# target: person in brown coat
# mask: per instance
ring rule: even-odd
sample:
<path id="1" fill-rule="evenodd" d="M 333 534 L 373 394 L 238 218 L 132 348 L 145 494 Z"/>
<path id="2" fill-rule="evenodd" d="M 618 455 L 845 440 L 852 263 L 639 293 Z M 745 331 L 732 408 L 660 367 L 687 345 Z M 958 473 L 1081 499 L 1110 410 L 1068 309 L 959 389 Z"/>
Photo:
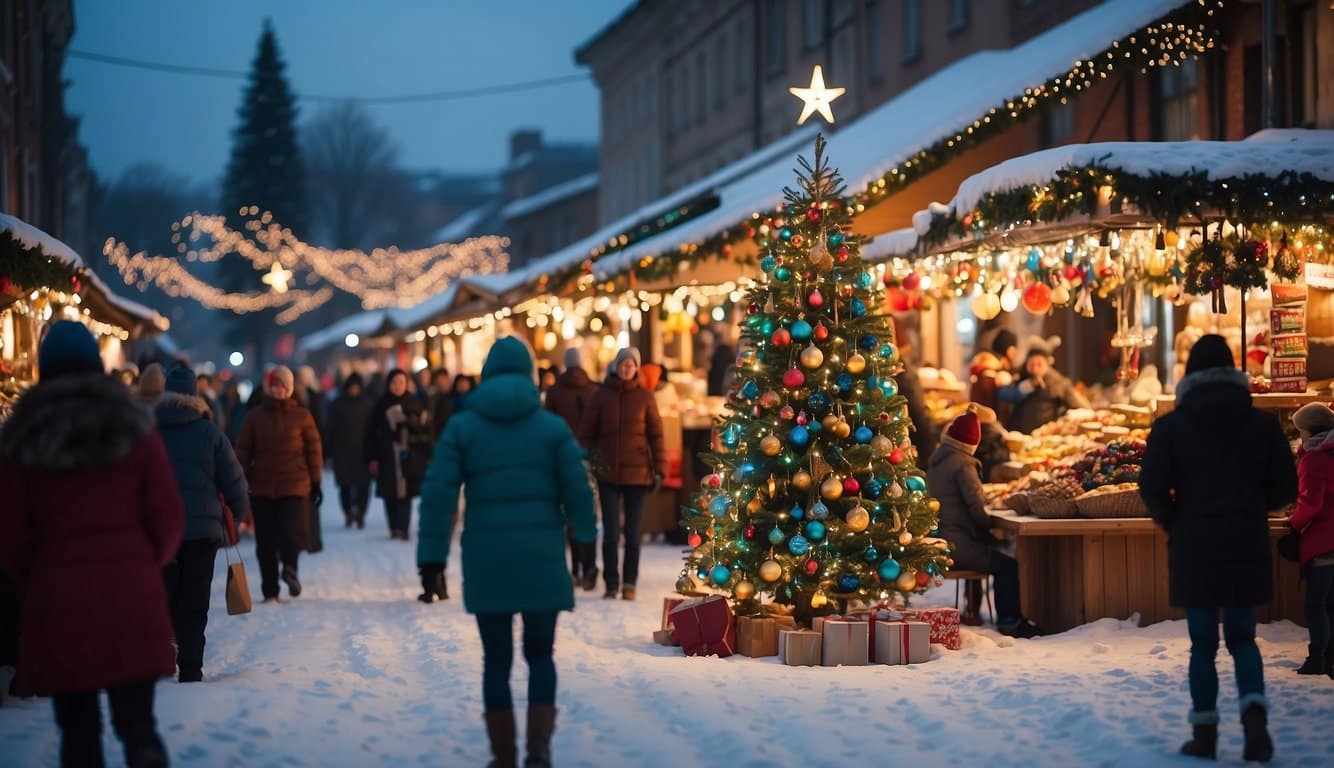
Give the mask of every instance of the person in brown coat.
<path id="1" fill-rule="evenodd" d="M 667 468 L 661 420 L 653 393 L 643 388 L 639 381 L 640 353 L 635 347 L 625 347 L 618 352 L 602 385 L 597 388 L 582 419 L 579 434 L 580 443 L 590 452 L 599 485 L 603 527 L 604 598 L 615 599 L 619 587 L 624 600 L 634 600 L 640 553 L 640 534 L 644 501 L 649 489 L 660 487 Z M 624 504 L 625 568 L 623 582 L 618 571 L 618 543 L 622 530 L 622 503 Z"/>
<path id="2" fill-rule="evenodd" d="M 266 398 L 261 406 L 246 414 L 236 446 L 236 454 L 247 477 L 255 526 L 256 550 L 261 572 L 261 589 L 265 602 L 278 602 L 279 561 L 282 565 L 281 576 L 292 597 L 298 597 L 302 590 L 297 568 L 303 520 L 308 502 L 318 506 L 322 500 L 321 482 L 322 446 L 312 415 L 292 398 L 294 378 L 289 368 L 277 367 L 265 379 Z"/>
<path id="3" fill-rule="evenodd" d="M 571 347 L 565 351 L 563 358 L 565 369 L 557 378 L 556 383 L 546 392 L 545 408 L 560 416 L 570 428 L 572 433 L 577 434 L 581 426 L 583 416 L 589 408 L 589 403 L 597 389 L 583 367 L 581 350 L 577 347 Z M 572 528 L 567 528 L 567 538 L 570 550 L 572 575 L 585 591 L 595 590 L 598 573 L 595 542 L 581 543 L 574 537 Z"/>

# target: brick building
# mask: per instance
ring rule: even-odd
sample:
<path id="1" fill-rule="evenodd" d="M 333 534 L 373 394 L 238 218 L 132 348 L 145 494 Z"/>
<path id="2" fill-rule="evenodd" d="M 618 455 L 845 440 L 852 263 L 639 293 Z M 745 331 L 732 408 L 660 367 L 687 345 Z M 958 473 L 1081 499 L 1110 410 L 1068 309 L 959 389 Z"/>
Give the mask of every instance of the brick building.
<path id="1" fill-rule="evenodd" d="M 598 148 L 591 144 L 545 142 L 539 130 L 519 130 L 511 134 L 509 164 L 501 172 L 503 203 L 500 213 L 503 231 L 510 239 L 511 269 L 559 249 L 590 234 L 596 227 L 598 188 Z"/>

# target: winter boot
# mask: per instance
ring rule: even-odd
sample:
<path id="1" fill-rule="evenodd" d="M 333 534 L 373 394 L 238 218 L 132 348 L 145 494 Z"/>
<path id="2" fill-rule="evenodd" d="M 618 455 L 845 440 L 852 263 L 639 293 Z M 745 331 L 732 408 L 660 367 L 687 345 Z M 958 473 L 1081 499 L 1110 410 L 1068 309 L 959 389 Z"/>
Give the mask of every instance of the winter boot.
<path id="1" fill-rule="evenodd" d="M 493 754 L 493 760 L 488 764 L 490 768 L 517 768 L 516 727 L 513 709 L 485 713 L 485 717 L 488 736 Z"/>
<path id="2" fill-rule="evenodd" d="M 1297 671 L 1297 675 L 1317 675 L 1326 674 L 1329 668 L 1328 662 L 1324 654 L 1317 650 L 1314 645 L 1308 645 L 1308 656 L 1303 664 Z"/>
<path id="3" fill-rule="evenodd" d="M 284 565 L 281 574 L 281 579 L 288 587 L 290 596 L 294 598 L 298 597 L 302 591 L 302 586 L 298 579 L 296 569 Z"/>
<path id="4" fill-rule="evenodd" d="M 978 582 L 970 580 L 966 582 L 964 591 L 966 600 L 965 608 L 960 617 L 960 623 L 965 626 L 982 626 L 982 620 L 980 614 L 981 588 Z"/>
<path id="5" fill-rule="evenodd" d="M 550 768 L 552 763 L 550 746 L 557 710 L 554 706 L 545 704 L 534 704 L 529 707 L 527 717 L 527 754 L 523 768 Z"/>
<path id="6" fill-rule="evenodd" d="M 167 768 L 169 761 L 164 747 L 160 740 L 155 739 L 156 743 L 141 745 L 131 750 L 127 750 L 127 765 L 131 768 Z"/>
<path id="7" fill-rule="evenodd" d="M 625 600 L 632 601 L 636 599 L 636 590 L 635 585 L 624 585 L 622 588 L 622 598 Z"/>
<path id="8" fill-rule="evenodd" d="M 1217 724 L 1195 724 L 1193 728 L 1193 738 L 1181 746 L 1180 753 L 1184 755 L 1216 760 Z"/>
<path id="9" fill-rule="evenodd" d="M 1254 703 L 1246 708 L 1241 717 L 1245 737 L 1243 757 L 1245 761 L 1255 761 L 1266 763 L 1272 758 L 1274 750 L 1273 743 L 1267 730 L 1267 712 L 1263 705 Z"/>
<path id="10" fill-rule="evenodd" d="M 600 573 L 598 568 L 595 566 L 584 572 L 581 578 L 581 586 L 584 591 L 595 591 L 597 584 L 597 580 Z"/>
<path id="11" fill-rule="evenodd" d="M 180 668 L 178 675 L 178 682 L 183 683 L 202 682 L 203 678 L 202 673 L 202 669 L 198 668 Z"/>

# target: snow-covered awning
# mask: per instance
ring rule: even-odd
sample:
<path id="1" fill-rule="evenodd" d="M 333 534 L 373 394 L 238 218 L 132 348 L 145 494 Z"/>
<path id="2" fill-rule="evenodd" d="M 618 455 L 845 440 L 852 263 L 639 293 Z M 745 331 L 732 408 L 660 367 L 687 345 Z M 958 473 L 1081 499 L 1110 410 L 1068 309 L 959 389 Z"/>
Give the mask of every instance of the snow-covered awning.
<path id="1" fill-rule="evenodd" d="M 399 328 L 389 313 L 396 310 L 376 309 L 349 316 L 320 331 L 305 336 L 297 343 L 296 348 L 298 352 L 308 353 L 343 344 L 349 335 L 368 338 L 385 334 Z"/>

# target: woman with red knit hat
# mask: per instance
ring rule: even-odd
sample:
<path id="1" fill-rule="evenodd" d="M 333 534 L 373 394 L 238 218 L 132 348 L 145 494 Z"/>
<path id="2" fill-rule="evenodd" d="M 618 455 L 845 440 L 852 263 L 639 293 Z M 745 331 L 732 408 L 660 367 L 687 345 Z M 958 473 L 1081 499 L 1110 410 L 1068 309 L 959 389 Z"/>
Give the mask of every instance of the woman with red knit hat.
<path id="1" fill-rule="evenodd" d="M 994 410 L 971 403 L 967 412 L 955 418 L 941 436 L 939 445 L 931 456 L 927 470 L 927 482 L 930 493 L 940 501 L 940 535 L 950 543 L 953 568 L 991 573 L 994 577 L 997 629 L 1004 634 L 1016 637 L 1031 637 L 1041 634 L 1040 627 L 1022 615 L 1019 594 L 1018 564 L 1015 559 L 999 551 L 996 541 L 989 532 L 991 525 L 987 512 L 980 472 L 982 467 L 974 454 L 981 440 L 982 419 L 995 420 Z M 970 623 L 981 624 L 975 606 L 970 606 Z"/>

